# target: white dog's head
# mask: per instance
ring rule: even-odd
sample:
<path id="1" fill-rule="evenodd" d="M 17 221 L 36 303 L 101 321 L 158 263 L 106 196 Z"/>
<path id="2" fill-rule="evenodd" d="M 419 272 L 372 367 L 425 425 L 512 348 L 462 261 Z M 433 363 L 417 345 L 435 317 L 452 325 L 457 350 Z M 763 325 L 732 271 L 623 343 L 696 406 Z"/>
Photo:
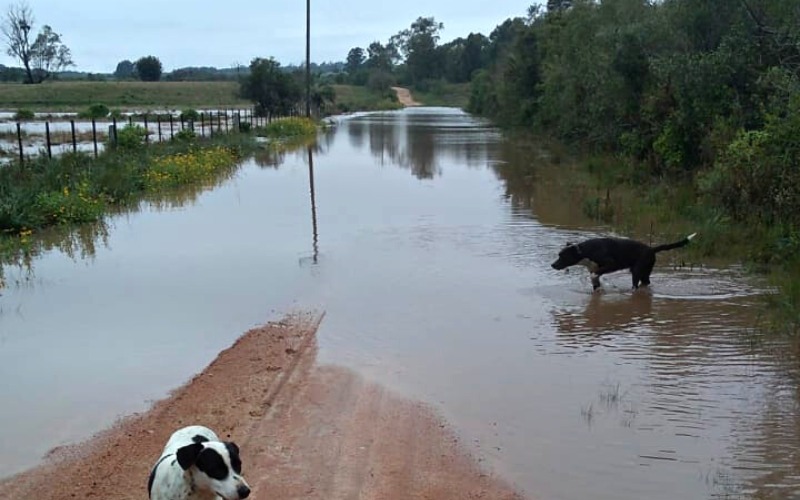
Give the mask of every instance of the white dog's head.
<path id="1" fill-rule="evenodd" d="M 179 448 L 176 453 L 177 461 L 182 469 L 191 473 L 195 487 L 199 490 L 211 491 L 226 500 L 240 500 L 248 497 L 251 490 L 241 474 L 241 463 L 238 446 L 231 442 L 209 441 L 197 435 L 194 443 Z"/>

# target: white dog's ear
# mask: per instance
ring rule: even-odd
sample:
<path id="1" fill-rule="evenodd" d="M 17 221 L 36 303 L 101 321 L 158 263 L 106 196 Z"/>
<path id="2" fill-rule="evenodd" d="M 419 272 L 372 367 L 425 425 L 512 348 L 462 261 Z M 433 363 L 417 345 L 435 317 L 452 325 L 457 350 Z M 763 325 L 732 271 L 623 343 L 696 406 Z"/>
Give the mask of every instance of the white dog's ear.
<path id="1" fill-rule="evenodd" d="M 197 460 L 204 447 L 202 443 L 194 443 L 178 449 L 176 453 L 177 461 L 183 470 L 188 470 Z"/>

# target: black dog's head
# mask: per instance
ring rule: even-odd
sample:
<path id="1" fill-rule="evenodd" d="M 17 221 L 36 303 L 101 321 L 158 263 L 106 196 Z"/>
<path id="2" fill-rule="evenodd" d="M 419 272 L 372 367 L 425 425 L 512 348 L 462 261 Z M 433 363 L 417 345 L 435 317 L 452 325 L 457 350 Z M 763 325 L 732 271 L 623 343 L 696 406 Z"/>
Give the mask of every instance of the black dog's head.
<path id="1" fill-rule="evenodd" d="M 576 244 L 568 244 L 559 252 L 557 260 L 551 264 L 552 268 L 556 270 L 561 270 L 579 263 L 584 257 L 581 253 L 579 246 Z"/>

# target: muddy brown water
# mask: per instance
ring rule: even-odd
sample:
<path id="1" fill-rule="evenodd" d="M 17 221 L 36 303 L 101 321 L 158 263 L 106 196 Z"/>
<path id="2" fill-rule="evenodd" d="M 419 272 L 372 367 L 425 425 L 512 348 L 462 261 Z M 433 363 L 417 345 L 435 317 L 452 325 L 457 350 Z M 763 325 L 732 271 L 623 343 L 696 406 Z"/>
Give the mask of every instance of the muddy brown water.
<path id="1" fill-rule="evenodd" d="M 800 428 L 796 368 L 786 346 L 758 334 L 764 288 L 735 269 L 684 265 L 679 251 L 661 257 L 649 291 L 630 292 L 626 274 L 608 277 L 603 293 L 591 294 L 586 272 L 557 273 L 548 266 L 564 242 L 609 232 L 585 219 L 580 206 L 560 189 L 563 170 L 542 149 L 514 147 L 495 129 L 454 109 L 420 109 L 347 117 L 325 132 L 312 152 L 313 169 L 306 150 L 248 160 L 236 175 L 215 189 L 169 202 L 143 204 L 140 210 L 111 218 L 96 240 L 90 232 L 36 258 L 28 270 L 6 265 L 0 308 L 0 477 L 33 466 L 50 448 L 87 437 L 123 415 L 142 410 L 201 369 L 245 330 L 296 308 L 326 310 L 318 338 L 320 362 L 346 366 L 405 395 L 431 404 L 456 428 L 469 451 L 485 466 L 537 499 L 800 498 Z"/>

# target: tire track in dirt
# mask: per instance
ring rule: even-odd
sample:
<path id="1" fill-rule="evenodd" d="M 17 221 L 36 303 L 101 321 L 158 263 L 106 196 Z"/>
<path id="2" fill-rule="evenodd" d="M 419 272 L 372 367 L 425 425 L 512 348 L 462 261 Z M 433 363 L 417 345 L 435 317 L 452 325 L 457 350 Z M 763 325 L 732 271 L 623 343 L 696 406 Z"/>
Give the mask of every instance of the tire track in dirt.
<path id="1" fill-rule="evenodd" d="M 195 423 L 209 426 L 224 438 L 236 441 L 241 448 L 245 475 L 253 490 L 250 498 L 257 500 L 276 499 L 483 499 L 519 499 L 519 495 L 502 481 L 482 471 L 461 446 L 456 436 L 428 406 L 398 397 L 344 368 L 316 365 L 316 330 L 323 316 L 316 314 L 295 314 L 282 321 L 251 330 L 226 349 L 204 371 L 143 414 L 130 416 L 86 443 L 54 450 L 42 466 L 0 482 L 0 499 L 34 498 L 61 499 L 88 498 L 145 499 L 148 472 L 170 434 L 178 427 Z"/>

